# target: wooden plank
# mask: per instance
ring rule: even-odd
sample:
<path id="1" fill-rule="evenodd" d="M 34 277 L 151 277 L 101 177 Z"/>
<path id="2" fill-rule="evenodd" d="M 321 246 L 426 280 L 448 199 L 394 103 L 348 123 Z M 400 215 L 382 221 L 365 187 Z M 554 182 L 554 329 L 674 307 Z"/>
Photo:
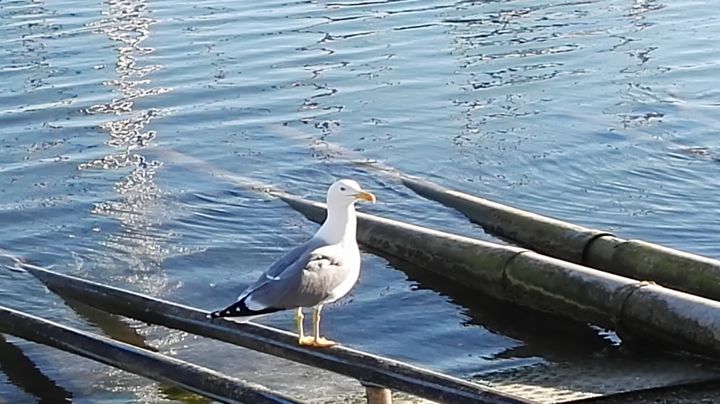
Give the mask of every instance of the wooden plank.
<path id="1" fill-rule="evenodd" d="M 366 387 L 366 400 L 367 404 L 392 404 L 392 395 L 390 390 L 385 388 L 377 387 Z"/>
<path id="2" fill-rule="evenodd" d="M 206 311 L 165 301 L 140 294 L 61 274 L 25 263 L 22 267 L 37 277 L 49 288 L 59 294 L 76 299 L 100 309 L 113 313 L 215 339 L 334 372 L 371 384 L 407 393 L 434 401 L 460 403 L 525 403 L 529 401 L 457 378 L 389 359 L 340 346 L 324 349 L 315 349 L 297 345 L 296 335 L 269 327 L 251 323 L 240 324 L 220 319 L 206 319 Z"/>
<path id="3" fill-rule="evenodd" d="M 55 323 L 8 308 L 0 306 L 0 332 L 14 335 L 21 338 L 60 349 L 78 355 L 161 382 L 177 386 L 181 388 L 224 403 L 241 403 L 245 402 L 283 404 L 300 402 L 271 391 L 261 386 L 248 384 L 215 371 L 163 355 Z"/>

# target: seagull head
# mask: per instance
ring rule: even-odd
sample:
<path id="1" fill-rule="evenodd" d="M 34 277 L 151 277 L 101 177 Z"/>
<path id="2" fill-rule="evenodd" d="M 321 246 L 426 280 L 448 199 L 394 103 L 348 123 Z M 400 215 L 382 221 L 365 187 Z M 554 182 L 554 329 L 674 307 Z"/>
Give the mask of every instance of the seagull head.
<path id="1" fill-rule="evenodd" d="M 368 201 L 373 203 L 376 201 L 376 197 L 371 193 L 363 190 L 355 180 L 343 179 L 335 182 L 329 187 L 327 195 L 327 204 L 337 206 L 347 206 L 352 204 L 356 201 L 361 200 Z"/>

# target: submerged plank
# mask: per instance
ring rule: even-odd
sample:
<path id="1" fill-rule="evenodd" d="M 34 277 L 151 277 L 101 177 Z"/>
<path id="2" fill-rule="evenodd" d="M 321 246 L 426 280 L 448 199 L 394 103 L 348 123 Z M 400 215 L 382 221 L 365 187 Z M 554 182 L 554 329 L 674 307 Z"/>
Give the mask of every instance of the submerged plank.
<path id="1" fill-rule="evenodd" d="M 89 333 L 74 329 L 8 308 L 0 306 L 0 332 L 14 335 L 27 340 L 50 346 L 164 383 L 170 384 L 218 401 L 228 403 L 266 403 L 281 404 L 300 403 L 295 400 L 257 385 L 252 385 L 209 369 Z"/>
<path id="2" fill-rule="evenodd" d="M 269 327 L 251 323 L 240 324 L 220 319 L 206 319 L 206 311 L 157 299 L 144 295 L 61 274 L 24 263 L 23 268 L 38 278 L 50 289 L 59 294 L 76 299 L 105 311 L 223 341 L 348 376 L 369 384 L 385 387 L 435 401 L 458 403 L 528 403 L 526 400 L 460 379 L 400 362 L 340 346 L 324 349 L 315 349 L 297 345 L 296 335 Z"/>

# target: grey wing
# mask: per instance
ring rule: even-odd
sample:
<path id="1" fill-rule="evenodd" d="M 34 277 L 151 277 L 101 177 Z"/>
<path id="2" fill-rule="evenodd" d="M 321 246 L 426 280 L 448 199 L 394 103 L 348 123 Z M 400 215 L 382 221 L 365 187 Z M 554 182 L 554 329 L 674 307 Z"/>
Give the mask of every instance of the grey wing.
<path id="1" fill-rule="evenodd" d="M 313 238 L 289 251 L 276 261 L 251 285 L 244 290 L 238 298 L 238 300 L 242 299 L 271 280 L 275 280 L 279 278 L 281 274 L 296 265 L 301 261 L 306 263 L 308 254 L 313 250 L 327 244 L 319 239 Z"/>
<path id="2" fill-rule="evenodd" d="M 270 275 L 269 270 L 264 282 L 243 296 L 246 307 L 252 310 L 275 309 L 285 309 L 299 307 L 309 307 L 317 305 L 329 297 L 332 291 L 342 283 L 347 272 L 343 266 L 342 257 L 324 248 L 307 250 L 290 265 L 276 275 Z"/>
<path id="3" fill-rule="evenodd" d="M 253 290 L 266 283 L 270 280 L 276 280 L 281 277 L 286 277 L 297 265 L 306 263 L 310 253 L 314 250 L 328 245 L 324 240 L 316 238 L 312 238 L 289 251 L 272 264 L 257 280 L 255 283 L 250 286 L 238 297 L 241 298 L 248 294 Z"/>
<path id="4" fill-rule="evenodd" d="M 279 276 L 289 268 L 301 260 L 306 260 L 308 255 L 314 250 L 327 245 L 327 244 L 324 240 L 317 238 L 312 238 L 297 247 L 287 253 L 271 265 L 263 274 L 258 281 L 261 281 L 268 278 L 274 278 Z"/>

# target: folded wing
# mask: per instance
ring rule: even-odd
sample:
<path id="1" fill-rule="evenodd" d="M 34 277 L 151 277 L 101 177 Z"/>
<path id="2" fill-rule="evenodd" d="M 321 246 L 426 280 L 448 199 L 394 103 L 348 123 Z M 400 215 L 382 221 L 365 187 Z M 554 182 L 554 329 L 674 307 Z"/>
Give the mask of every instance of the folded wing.
<path id="1" fill-rule="evenodd" d="M 241 294 L 238 301 L 224 309 L 211 313 L 210 317 L 239 317 L 265 314 L 286 309 L 301 307 L 310 307 L 321 303 L 329 297 L 332 291 L 342 283 L 347 272 L 343 266 L 343 260 L 340 247 L 326 244 L 323 240 L 312 239 L 302 245 L 292 250 L 275 263 L 252 285 Z"/>

